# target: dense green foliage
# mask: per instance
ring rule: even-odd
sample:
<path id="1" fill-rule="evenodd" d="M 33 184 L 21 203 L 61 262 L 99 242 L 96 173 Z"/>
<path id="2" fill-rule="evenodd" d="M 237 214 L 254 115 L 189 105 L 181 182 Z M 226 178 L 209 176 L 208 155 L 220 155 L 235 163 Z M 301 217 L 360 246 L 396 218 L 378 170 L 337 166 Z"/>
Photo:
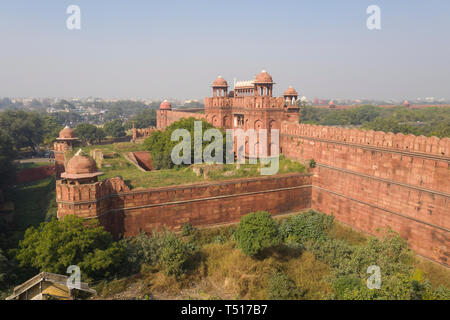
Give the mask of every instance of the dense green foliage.
<path id="1" fill-rule="evenodd" d="M 153 165 L 155 169 L 167 169 L 175 167 L 185 166 L 184 164 L 176 165 L 172 162 L 171 155 L 173 148 L 181 142 L 181 138 L 179 141 L 171 141 L 172 133 L 178 129 L 185 129 L 190 133 L 191 139 L 191 163 L 194 163 L 194 121 L 200 121 L 191 117 L 186 119 L 182 119 L 170 125 L 163 131 L 158 130 L 154 132 L 145 140 L 144 145 L 146 149 L 151 153 Z M 205 133 L 205 131 L 214 127 L 206 121 L 201 120 L 202 126 L 202 132 Z M 202 155 L 206 146 L 207 146 L 215 140 L 210 142 L 202 140 Z M 221 130 L 223 138 L 223 155 L 225 158 L 225 141 L 224 134 Z"/>
<path id="2" fill-rule="evenodd" d="M 234 235 L 240 247 L 245 254 L 251 256 L 257 256 L 263 249 L 275 246 L 280 243 L 280 237 L 277 223 L 268 212 L 260 211 L 258 212 L 250 213 L 242 217 Z"/>
<path id="3" fill-rule="evenodd" d="M 167 275 L 178 277 L 182 276 L 188 269 L 188 261 L 193 254 L 193 247 L 188 245 L 171 232 L 165 231 L 161 232 L 153 232 L 150 237 L 143 233 L 133 238 L 123 240 L 123 244 L 126 249 L 127 255 L 127 266 L 126 268 L 128 273 L 135 273 L 139 271 L 142 265 L 158 267 L 164 270 Z"/>
<path id="4" fill-rule="evenodd" d="M 450 295 L 450 290 L 443 288 L 432 289 L 430 284 L 423 279 L 417 278 L 411 265 L 412 257 L 405 241 L 398 235 L 389 230 L 382 239 L 371 238 L 363 245 L 352 245 L 343 240 L 335 239 L 330 236 L 333 225 L 333 218 L 314 212 L 304 214 L 291 217 L 281 223 L 280 229 L 284 239 L 289 245 L 300 244 L 308 251 L 313 253 L 316 258 L 332 267 L 332 276 L 330 280 L 335 293 L 329 298 L 341 299 L 433 299 Z M 381 271 L 381 289 L 368 289 L 366 282 L 370 275 L 367 271 L 369 266 L 378 266 Z"/>
<path id="5" fill-rule="evenodd" d="M 38 113 L 34 112 L 18 111 L 8 110 L 0 113 L 0 127 L 8 133 L 12 140 L 15 149 L 18 150 L 25 147 L 34 148 L 43 141 L 44 133 L 44 122 L 42 117 Z"/>
<path id="6" fill-rule="evenodd" d="M 98 279 L 110 277 L 119 271 L 125 256 L 125 250 L 117 243 L 113 241 L 112 235 L 101 227 L 96 220 L 86 222 L 84 219 L 69 215 L 60 220 L 54 220 L 41 224 L 38 228 L 32 227 L 27 230 L 23 239 L 16 250 L 16 257 L 19 262 L 21 267 L 30 267 L 40 271 L 44 271 L 62 274 L 65 274 L 67 269 L 71 265 L 76 265 L 80 267 L 82 275 L 86 279 Z"/>
<path id="7" fill-rule="evenodd" d="M 16 153 L 14 149 L 13 139 L 11 137 L 4 129 L 0 129 L 0 189 L 13 182 L 15 175 L 15 168 L 13 164 L 13 161 Z"/>
<path id="8" fill-rule="evenodd" d="M 330 216 L 319 214 L 313 211 L 310 211 L 304 214 L 292 216 L 282 221 L 279 229 L 282 237 L 285 242 L 290 243 L 294 242 L 299 243 L 303 243 L 310 240 L 319 241 L 326 239 L 327 233 L 333 226 L 334 220 L 333 216 Z"/>
<path id="9" fill-rule="evenodd" d="M 407 134 L 443 137 L 450 137 L 450 107 L 435 107 L 419 109 L 411 109 L 404 107 L 382 108 L 370 105 L 366 105 L 350 109 L 325 109 L 308 106 L 301 107 L 301 114 L 300 121 L 303 123 L 338 126 L 356 126 L 364 129 Z"/>
<path id="10" fill-rule="evenodd" d="M 105 123 L 103 129 L 106 135 L 111 137 L 116 138 L 122 137 L 126 135 L 124 127 L 121 120 L 117 119 L 109 122 Z"/>
<path id="11" fill-rule="evenodd" d="M 93 144 L 95 142 L 101 142 L 106 136 L 106 135 L 103 129 L 87 123 L 83 123 L 79 125 L 75 128 L 75 132 L 78 138 L 85 143 L 89 144 Z"/>
<path id="12" fill-rule="evenodd" d="M 133 121 L 134 123 L 135 128 L 144 128 L 155 127 L 156 125 L 156 110 L 152 109 L 145 109 L 131 119 L 125 124 L 125 128 L 130 130 L 133 126 Z"/>
<path id="13" fill-rule="evenodd" d="M 267 290 L 267 295 L 270 300 L 295 300 L 300 298 L 303 294 L 302 290 L 300 290 L 292 279 L 291 279 L 285 274 L 281 272 L 276 272 L 269 278 L 269 284 Z"/>
<path id="14" fill-rule="evenodd" d="M 3 252 L 0 248 L 0 291 L 5 289 L 7 285 L 7 273 L 9 270 L 9 263 L 7 258 L 3 255 Z"/>
<path id="15" fill-rule="evenodd" d="M 187 245 L 174 234 L 170 232 L 163 240 L 162 247 L 160 255 L 160 260 L 159 262 L 166 272 L 167 275 L 174 275 L 175 277 L 179 277 L 185 273 L 187 269 L 187 262 L 190 257 L 192 253 L 191 248 Z"/>

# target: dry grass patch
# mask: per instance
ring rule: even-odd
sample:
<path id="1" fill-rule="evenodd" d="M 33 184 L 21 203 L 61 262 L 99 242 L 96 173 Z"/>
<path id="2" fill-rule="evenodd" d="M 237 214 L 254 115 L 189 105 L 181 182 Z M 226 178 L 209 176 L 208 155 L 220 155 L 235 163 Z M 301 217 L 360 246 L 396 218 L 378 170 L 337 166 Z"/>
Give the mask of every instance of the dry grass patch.
<path id="1" fill-rule="evenodd" d="M 203 247 L 206 257 L 203 268 L 206 275 L 210 281 L 220 286 L 226 295 L 234 295 L 240 299 L 267 299 L 267 292 L 268 282 L 270 277 L 274 271 L 284 271 L 289 277 L 293 279 L 298 287 L 306 292 L 305 298 L 312 299 L 320 299 L 331 290 L 324 278 L 329 274 L 329 270 L 328 266 L 321 262 L 316 260 L 312 254 L 283 246 L 267 250 L 264 254 L 265 257 L 261 259 L 256 259 L 246 256 L 232 243 L 227 243 L 223 244 L 210 244 Z"/>
<path id="2" fill-rule="evenodd" d="M 422 272 L 424 277 L 429 280 L 431 284 L 435 287 L 443 286 L 449 288 L 450 288 L 450 269 L 449 269 L 434 262 L 432 262 L 422 257 L 416 256 L 414 264 L 414 267 Z"/>
<path id="3" fill-rule="evenodd" d="M 367 236 L 361 232 L 359 232 L 355 230 L 350 227 L 336 221 L 334 221 L 334 223 L 333 228 L 329 234 L 329 236 L 333 239 L 346 240 L 349 244 L 354 245 L 363 245 L 365 244 L 367 240 Z"/>

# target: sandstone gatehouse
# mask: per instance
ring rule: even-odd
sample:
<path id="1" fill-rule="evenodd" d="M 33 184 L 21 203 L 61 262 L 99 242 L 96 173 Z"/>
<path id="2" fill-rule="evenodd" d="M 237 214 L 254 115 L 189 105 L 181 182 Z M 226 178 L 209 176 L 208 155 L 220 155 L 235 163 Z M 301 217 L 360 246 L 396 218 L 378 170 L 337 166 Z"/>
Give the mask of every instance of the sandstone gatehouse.
<path id="1" fill-rule="evenodd" d="M 274 81 L 266 71 L 262 71 L 253 80 L 237 82 L 231 92 L 226 80 L 219 76 L 212 84 L 213 96 L 205 99 L 204 113 L 176 110 L 165 100 L 157 112 L 157 129 L 162 129 L 182 118 L 192 117 L 205 120 L 215 126 L 230 129 L 278 129 L 280 136 L 279 151 L 288 158 L 302 160 L 314 159 L 317 165 L 310 173 L 281 175 L 170 187 L 130 190 L 119 177 L 98 181 L 99 173 L 93 160 L 83 155 L 78 155 L 69 160 L 64 158 L 63 151 L 70 149 L 75 138 L 68 128 L 64 129 L 55 145 L 58 178 L 57 185 L 58 218 L 72 213 L 85 218 L 98 218 L 105 227 L 116 235 L 134 235 L 142 231 L 150 232 L 153 228 L 163 225 L 178 229 L 185 221 L 198 226 L 237 222 L 241 216 L 253 211 L 265 210 L 275 214 L 311 209 L 335 216 L 337 220 L 362 231 L 375 235 L 383 228 L 390 227 L 408 241 L 411 248 L 418 254 L 445 265 L 450 266 L 450 139 L 311 125 L 299 124 L 298 93 L 290 86 L 281 97 L 272 97 Z M 133 138 L 148 136 L 154 129 L 133 129 Z M 246 151 L 258 146 L 245 144 Z"/>

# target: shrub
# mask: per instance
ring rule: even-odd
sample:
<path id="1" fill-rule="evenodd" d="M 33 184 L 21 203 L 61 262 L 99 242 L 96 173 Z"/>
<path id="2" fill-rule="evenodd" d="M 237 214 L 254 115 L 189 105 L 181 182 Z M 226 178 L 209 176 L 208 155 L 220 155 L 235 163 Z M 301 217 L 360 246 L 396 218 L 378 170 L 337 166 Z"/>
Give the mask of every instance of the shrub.
<path id="1" fill-rule="evenodd" d="M 270 278 L 267 290 L 267 294 L 269 299 L 274 300 L 294 300 L 299 298 L 303 296 L 304 292 L 298 288 L 294 281 L 287 276 L 283 273 L 279 272 L 275 272 Z"/>
<path id="2" fill-rule="evenodd" d="M 280 226 L 280 233 L 285 242 L 294 242 L 303 243 L 307 241 L 321 241 L 327 238 L 327 232 L 332 228 L 334 221 L 334 217 L 312 211 L 306 213 L 293 216 L 283 220 Z"/>
<path id="3" fill-rule="evenodd" d="M 160 265 L 164 268 L 167 275 L 173 275 L 178 278 L 186 272 L 187 266 L 186 264 L 192 253 L 192 249 L 172 233 L 169 233 L 164 237 L 161 248 L 160 257 Z"/>
<path id="4" fill-rule="evenodd" d="M 360 278 L 354 275 L 344 275 L 346 276 L 341 276 L 336 278 L 332 281 L 332 285 L 334 293 L 334 299 L 344 299 L 347 295 L 348 297 L 349 292 L 359 291 L 363 285 L 363 284 Z"/>
<path id="5" fill-rule="evenodd" d="M 190 223 L 183 223 L 181 231 L 182 236 L 188 236 L 192 234 L 196 229 L 197 228 L 193 227 Z"/>
<path id="6" fill-rule="evenodd" d="M 268 212 L 261 211 L 248 214 L 242 217 L 234 236 L 243 252 L 247 255 L 254 256 L 260 253 L 265 248 L 271 247 L 280 244 L 280 238 L 277 223 Z"/>
<path id="7" fill-rule="evenodd" d="M 122 239 L 121 242 L 126 251 L 126 263 L 121 270 L 126 274 L 132 274 L 137 273 L 141 270 L 141 266 L 144 265 L 153 266 L 158 260 L 159 255 L 163 237 L 163 233 L 153 232 L 151 237 L 147 236 L 143 231 L 135 237 Z"/>
<path id="8" fill-rule="evenodd" d="M 324 262 L 329 265 L 335 270 L 340 270 L 344 274 L 349 274 L 343 271 L 346 266 L 350 260 L 355 249 L 353 246 L 349 245 L 346 241 L 342 240 L 334 240 L 328 239 L 320 242 L 311 242 L 307 243 L 306 248 L 309 251 L 314 254 L 315 258 L 319 260 Z"/>
<path id="9" fill-rule="evenodd" d="M 412 270 L 410 263 L 411 256 L 406 241 L 392 231 L 388 231 L 382 239 L 370 238 L 364 246 L 358 246 L 356 248 L 347 264 L 340 266 L 343 271 L 348 274 L 352 273 L 359 275 L 363 279 L 366 275 L 367 267 L 371 265 L 375 265 L 379 266 L 384 277 L 399 274 L 407 275 L 411 274 Z"/>

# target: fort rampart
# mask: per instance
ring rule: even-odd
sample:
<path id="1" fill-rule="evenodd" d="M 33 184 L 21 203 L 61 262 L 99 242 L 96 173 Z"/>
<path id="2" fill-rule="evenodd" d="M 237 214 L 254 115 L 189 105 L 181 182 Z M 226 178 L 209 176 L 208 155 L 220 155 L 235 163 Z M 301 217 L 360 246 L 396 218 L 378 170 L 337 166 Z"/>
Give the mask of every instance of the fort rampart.
<path id="1" fill-rule="evenodd" d="M 311 208 L 311 174 L 289 174 L 246 179 L 238 179 L 216 182 L 157 188 L 136 190 L 131 191 L 120 178 L 109 179 L 92 184 L 80 185 L 65 184 L 62 180 L 57 182 L 58 219 L 68 214 L 75 214 L 84 218 L 98 218 L 105 227 L 114 234 L 129 236 L 136 235 L 141 231 L 148 232 L 160 228 L 164 225 L 173 229 L 179 229 L 183 223 L 188 222 L 196 226 L 203 226 L 227 223 L 238 222 L 242 216 L 250 212 L 264 210 L 276 214 L 297 211 Z"/>
<path id="2" fill-rule="evenodd" d="M 20 184 L 22 183 L 26 183 L 35 181 L 47 178 L 55 174 L 56 170 L 55 165 L 44 165 L 46 166 L 41 166 L 32 168 L 24 169 L 17 172 L 17 177 L 16 182 Z"/>
<path id="3" fill-rule="evenodd" d="M 450 139 L 418 136 L 300 124 L 287 124 L 282 127 L 280 147 L 285 156 L 296 159 L 314 159 L 317 164 L 313 180 L 312 201 L 312 208 L 325 213 L 335 215 L 338 220 L 360 230 L 377 235 L 382 228 L 390 227 L 408 241 L 411 248 L 420 254 L 446 265 L 450 262 L 449 244 L 450 240 Z"/>

